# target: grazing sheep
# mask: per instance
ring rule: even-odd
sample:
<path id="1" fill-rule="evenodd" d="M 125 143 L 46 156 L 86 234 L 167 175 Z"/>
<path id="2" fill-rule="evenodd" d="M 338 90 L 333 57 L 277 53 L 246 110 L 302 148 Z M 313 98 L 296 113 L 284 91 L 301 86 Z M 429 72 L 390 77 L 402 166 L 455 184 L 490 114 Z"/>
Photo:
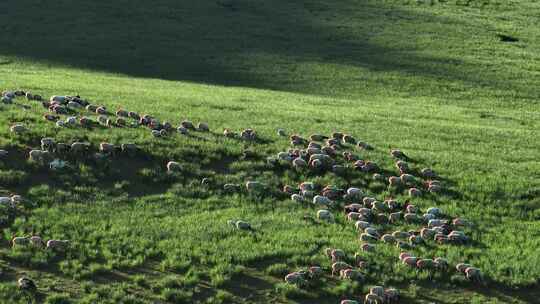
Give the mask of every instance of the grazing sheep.
<path id="1" fill-rule="evenodd" d="M 195 126 L 194 126 L 193 122 L 192 122 L 188 120 L 184 120 L 179 124 L 183 127 L 187 129 L 195 130 Z"/>
<path id="2" fill-rule="evenodd" d="M 87 117 L 81 117 L 79 120 L 80 125 L 84 127 L 91 127 L 94 123 L 94 121 Z"/>
<path id="3" fill-rule="evenodd" d="M 305 201 L 303 196 L 302 196 L 298 194 L 292 194 L 291 196 L 291 200 L 295 202 L 302 203 Z"/>
<path id="4" fill-rule="evenodd" d="M 422 228 L 420 231 L 420 236 L 424 239 L 432 239 L 435 235 L 436 234 L 435 230 L 428 228 Z"/>
<path id="5" fill-rule="evenodd" d="M 473 267 L 467 267 L 464 272 L 466 277 L 466 278 L 473 282 L 481 282 L 483 281 L 482 276 L 480 269 Z"/>
<path id="6" fill-rule="evenodd" d="M 160 131 L 156 130 L 151 130 L 151 133 L 154 138 L 160 138 L 162 135 Z"/>
<path id="7" fill-rule="evenodd" d="M 393 235 L 389 234 L 385 234 L 381 237 L 381 241 L 384 241 L 382 242 L 392 244 L 396 242 L 396 238 Z"/>
<path id="8" fill-rule="evenodd" d="M 45 243 L 41 237 L 37 236 L 33 236 L 29 238 L 30 244 L 35 247 L 41 248 L 45 246 Z"/>
<path id="9" fill-rule="evenodd" d="M 364 304 L 383 304 L 383 299 L 382 297 L 375 294 L 370 293 L 366 295 L 364 300 Z"/>
<path id="10" fill-rule="evenodd" d="M 372 294 L 376 295 L 382 298 L 384 295 L 384 288 L 381 286 L 374 286 L 370 288 L 369 293 Z"/>
<path id="11" fill-rule="evenodd" d="M 4 150 L 0 150 L 0 160 L 6 159 L 8 157 L 9 153 L 8 151 Z"/>
<path id="12" fill-rule="evenodd" d="M 362 274 L 357 270 L 352 269 L 348 268 L 350 269 L 344 269 L 340 271 L 340 279 L 347 280 L 354 280 L 352 281 L 360 280 L 363 278 Z"/>
<path id="13" fill-rule="evenodd" d="M 115 122 L 116 125 L 122 127 L 127 125 L 127 121 L 124 118 L 120 117 L 116 119 Z"/>
<path id="14" fill-rule="evenodd" d="M 27 237 L 13 237 L 11 241 L 11 243 L 12 247 L 19 246 L 25 246 L 29 244 L 30 243 L 30 239 Z"/>
<path id="15" fill-rule="evenodd" d="M 460 218 L 456 218 L 452 220 L 452 225 L 458 227 L 469 226 L 470 224 L 471 223 L 467 220 Z"/>
<path id="16" fill-rule="evenodd" d="M 405 252 L 401 252 L 399 255 L 400 262 L 401 261 L 403 262 L 405 258 L 407 258 L 413 256 L 409 253 Z"/>
<path id="17" fill-rule="evenodd" d="M 317 218 L 320 220 L 325 221 L 332 222 L 334 221 L 334 217 L 332 213 L 328 210 L 322 209 L 317 211 Z"/>
<path id="18" fill-rule="evenodd" d="M 159 129 L 160 137 L 166 137 L 167 135 L 168 134 L 166 129 L 161 129 L 160 131 Z M 155 131 L 157 130 L 152 130 Z"/>
<path id="19" fill-rule="evenodd" d="M 115 146 L 113 144 L 102 142 L 101 144 L 100 142 L 99 151 L 102 153 L 107 154 L 109 155 L 114 154 L 115 150 Z"/>
<path id="20" fill-rule="evenodd" d="M 384 291 L 384 295 L 383 297 L 384 301 L 382 301 L 386 304 L 395 304 L 399 302 L 399 295 L 400 295 L 398 290 L 394 288 L 389 288 Z"/>
<path id="21" fill-rule="evenodd" d="M 210 131 L 209 126 L 206 122 L 199 122 L 197 126 L 197 130 L 201 132 L 208 132 Z"/>
<path id="22" fill-rule="evenodd" d="M 85 107 L 87 111 L 94 113 L 95 113 L 98 107 L 94 105 L 88 104 L 90 105 L 88 105 Z"/>
<path id="23" fill-rule="evenodd" d="M 352 300 L 347 299 L 343 300 L 339 303 L 342 304 L 359 304 L 359 302 L 355 300 Z"/>
<path id="24" fill-rule="evenodd" d="M 47 113 L 42 116 L 45 120 L 53 122 L 56 121 L 58 121 L 60 117 L 56 115 L 48 114 Z"/>
<path id="25" fill-rule="evenodd" d="M 418 197 L 422 195 L 422 194 L 421 190 L 420 190 L 416 188 L 410 188 L 408 191 L 409 196 L 412 197 Z"/>
<path id="26" fill-rule="evenodd" d="M 357 143 L 357 147 L 360 149 L 365 150 L 371 150 L 374 148 L 371 145 L 365 142 L 360 141 Z"/>
<path id="27" fill-rule="evenodd" d="M 21 124 L 16 124 L 12 126 L 11 126 L 10 130 L 12 133 L 19 134 L 26 132 L 27 130 L 25 126 Z"/>
<path id="28" fill-rule="evenodd" d="M 371 227 L 371 225 L 370 223 L 366 221 L 360 221 L 362 220 L 355 222 L 355 226 L 358 231 L 362 231 L 367 228 L 370 227 Z"/>
<path id="29" fill-rule="evenodd" d="M 140 120 L 140 115 L 138 113 L 130 111 L 129 113 L 128 111 L 128 117 L 136 120 Z"/>
<path id="30" fill-rule="evenodd" d="M 364 230 L 364 232 L 370 235 L 375 237 L 379 237 L 380 234 L 379 234 L 378 230 L 372 227 L 366 227 Z"/>
<path id="31" fill-rule="evenodd" d="M 417 245 L 422 244 L 424 243 L 424 239 L 421 236 L 417 235 L 411 235 L 409 238 L 409 243 L 412 245 Z"/>
<path id="32" fill-rule="evenodd" d="M 400 179 L 403 184 L 410 185 L 415 183 L 415 177 L 413 175 L 409 174 L 402 174 L 400 177 Z"/>
<path id="33" fill-rule="evenodd" d="M 390 152 L 391 156 L 399 159 L 404 158 L 406 158 L 405 154 L 400 150 L 396 149 L 392 149 Z"/>
<path id="34" fill-rule="evenodd" d="M 376 242 L 378 239 L 379 238 L 375 236 L 367 233 L 362 233 L 359 238 L 361 242 Z"/>
<path id="35" fill-rule="evenodd" d="M 166 166 L 168 172 L 173 173 L 173 172 L 177 172 L 181 171 L 182 168 L 180 163 L 173 161 L 169 161 Z"/>
<path id="36" fill-rule="evenodd" d="M 83 107 L 82 106 L 80 103 L 72 101 L 70 101 L 67 103 L 67 107 L 73 109 L 77 110 Z"/>
<path id="37" fill-rule="evenodd" d="M 49 151 L 41 150 L 31 150 L 29 153 L 29 160 L 40 163 L 42 163 L 42 164 L 48 161 L 52 158 L 50 153 Z"/>
<path id="38" fill-rule="evenodd" d="M 421 172 L 422 176 L 429 179 L 432 179 L 437 177 L 437 175 L 432 169 L 428 168 L 425 168 L 421 170 Z"/>
<path id="39" fill-rule="evenodd" d="M 319 195 L 315 195 L 317 196 L 313 197 L 312 203 L 314 204 L 318 204 L 327 206 L 332 205 L 333 202 L 327 197 L 325 196 Z"/>
<path id="40" fill-rule="evenodd" d="M 51 96 L 50 101 L 53 102 L 64 103 L 66 100 L 66 96 Z"/>
<path id="41" fill-rule="evenodd" d="M 407 256 L 409 257 L 405 257 L 402 261 L 403 264 L 406 265 L 413 267 L 416 267 L 417 265 L 417 258 L 413 256 Z"/>
<path id="42" fill-rule="evenodd" d="M 117 115 L 115 116 L 122 117 L 129 117 L 129 112 L 125 110 L 120 109 L 118 110 L 117 110 L 115 114 Z"/>
<path id="43" fill-rule="evenodd" d="M 121 151 L 131 157 L 135 155 L 136 155 L 137 151 L 138 150 L 136 145 L 132 143 L 123 143 L 125 144 L 121 144 Z"/>
<path id="44" fill-rule="evenodd" d="M 442 226 L 447 224 L 448 222 L 447 220 L 437 219 L 433 219 L 428 222 L 428 228 L 432 228 Z"/>
<path id="45" fill-rule="evenodd" d="M 442 271 L 446 271 L 448 269 L 449 265 L 448 261 L 446 259 L 439 257 L 438 257 L 434 259 L 434 264 L 435 268 L 436 268 Z"/>
<path id="46" fill-rule="evenodd" d="M 396 176 L 392 176 L 388 178 L 388 182 L 391 187 L 398 187 L 400 186 L 402 182 L 400 178 Z"/>
<path id="47" fill-rule="evenodd" d="M 224 136 L 229 138 L 233 138 L 237 136 L 236 132 L 233 131 L 227 128 L 225 128 L 223 132 Z"/>
<path id="48" fill-rule="evenodd" d="M 442 212 L 440 208 L 435 207 L 431 207 L 427 209 L 427 213 L 429 214 L 433 214 L 435 216 L 441 216 L 442 214 Z"/>
<path id="49" fill-rule="evenodd" d="M 411 234 L 409 232 L 403 231 L 398 231 L 400 230 L 393 232 L 392 235 L 397 239 L 407 239 L 409 238 Z"/>
<path id="50" fill-rule="evenodd" d="M 23 290 L 34 291 L 37 289 L 36 285 L 33 280 L 30 279 L 26 277 L 21 277 L 23 278 L 19 278 L 17 282 L 18 286 L 19 289 Z"/>
<path id="51" fill-rule="evenodd" d="M 61 128 L 59 127 L 64 127 L 66 124 L 65 125 L 64 121 L 59 120 L 57 122 L 56 120 L 55 126 Z"/>
<path id="52" fill-rule="evenodd" d="M 440 193 L 442 191 L 442 187 L 440 185 L 430 184 L 428 187 L 428 192 L 433 193 Z"/>
<path id="53" fill-rule="evenodd" d="M 314 141 L 321 142 L 327 139 L 328 139 L 328 137 L 320 134 L 313 134 L 309 137 L 310 141 Z"/>
<path id="54" fill-rule="evenodd" d="M 236 192 L 240 189 L 240 185 L 236 184 L 232 184 L 228 183 L 230 184 L 225 184 L 223 188 L 225 192 Z"/>
<path id="55" fill-rule="evenodd" d="M 308 167 L 308 166 L 307 162 L 303 159 L 299 157 L 297 158 L 295 158 L 292 163 L 294 168 L 299 169 L 303 169 Z"/>
<path id="56" fill-rule="evenodd" d="M 353 136 L 346 134 L 344 135 L 343 136 L 342 140 L 344 144 L 352 144 L 352 145 L 356 144 L 356 140 Z"/>
<path id="57" fill-rule="evenodd" d="M 280 136 L 284 137 L 288 135 L 287 134 L 285 130 L 280 128 L 281 129 L 277 129 L 277 135 Z"/>
<path id="58" fill-rule="evenodd" d="M 177 130 L 180 134 L 184 135 L 188 135 L 189 131 L 188 129 L 182 126 L 181 126 L 177 128 Z"/>
<path id="59" fill-rule="evenodd" d="M 107 112 L 106 108 L 102 106 L 98 106 L 97 108 L 96 106 L 95 112 L 96 114 L 101 115 L 106 115 L 107 113 Z"/>
<path id="60" fill-rule="evenodd" d="M 353 268 L 351 266 L 346 263 L 342 261 L 336 261 L 338 262 L 334 262 L 331 267 L 332 270 L 331 275 L 333 276 L 340 273 L 341 271 L 341 270 Z"/>
<path id="61" fill-rule="evenodd" d="M 419 269 L 433 269 L 435 266 L 435 264 L 433 260 L 431 259 L 419 259 L 418 261 L 417 259 L 416 267 Z"/>
<path id="62" fill-rule="evenodd" d="M 52 239 L 54 240 L 48 240 L 46 244 L 46 248 L 52 250 L 65 251 L 68 247 L 70 242 L 67 240 L 56 240 Z"/>
<path id="63" fill-rule="evenodd" d="M 456 266 L 456 270 L 461 273 L 465 273 L 465 270 L 468 268 L 472 267 L 472 265 L 464 263 L 458 263 Z"/>
<path id="64" fill-rule="evenodd" d="M 331 258 L 332 262 L 336 263 L 335 262 L 344 260 L 346 257 L 346 255 L 344 251 L 340 249 L 331 249 L 326 251 L 329 251 L 325 253 Z"/>
<path id="65" fill-rule="evenodd" d="M 108 117 L 104 115 L 100 115 L 97 120 L 99 124 L 100 123 L 102 125 L 107 125 Z"/>
<path id="66" fill-rule="evenodd" d="M 245 185 L 248 193 L 252 193 L 259 194 L 263 191 L 265 187 L 261 182 L 255 181 L 247 181 Z"/>
<path id="67" fill-rule="evenodd" d="M 303 275 L 297 272 L 292 272 L 294 273 L 290 273 L 285 276 L 285 282 L 288 284 L 296 285 L 301 286 L 305 284 L 305 280 Z"/>
<path id="68" fill-rule="evenodd" d="M 250 223 L 240 220 L 239 220 L 235 222 L 235 227 L 240 230 L 253 230 L 253 229 Z"/>
<path id="69" fill-rule="evenodd" d="M 76 155 L 82 155 L 87 152 L 88 152 L 90 145 L 89 143 L 81 142 L 73 142 L 71 146 L 71 152 Z"/>
<path id="70" fill-rule="evenodd" d="M 312 182 L 302 182 L 299 186 L 300 190 L 305 191 L 314 191 L 315 189 L 315 184 Z"/>
<path id="71" fill-rule="evenodd" d="M 243 130 L 240 135 L 241 138 L 245 140 L 252 141 L 256 139 L 256 132 L 253 130 L 248 128 L 248 129 Z"/>
<path id="72" fill-rule="evenodd" d="M 52 138 L 42 138 L 41 141 L 41 149 L 44 150 L 51 152 L 53 152 L 55 148 L 55 140 Z"/>
<path id="73" fill-rule="evenodd" d="M 372 210 L 381 212 L 385 212 L 387 208 L 387 205 L 380 201 L 374 201 L 372 204 Z"/>
<path id="74" fill-rule="evenodd" d="M 0 102 L 4 103 L 5 104 L 11 104 L 13 102 L 13 98 L 11 98 L 7 96 L 3 96 L 0 98 Z"/>

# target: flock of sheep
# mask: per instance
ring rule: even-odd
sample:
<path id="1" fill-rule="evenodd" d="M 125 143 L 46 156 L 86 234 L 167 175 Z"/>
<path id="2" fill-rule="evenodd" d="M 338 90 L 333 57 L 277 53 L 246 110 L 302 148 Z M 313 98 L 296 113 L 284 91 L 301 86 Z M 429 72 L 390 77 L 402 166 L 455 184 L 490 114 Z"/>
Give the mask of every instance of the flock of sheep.
<path id="1" fill-rule="evenodd" d="M 284 185 L 282 191 L 295 203 L 303 204 L 310 203 L 319 208 L 315 217 L 322 222 L 335 223 L 336 212 L 342 208 L 345 217 L 359 232 L 360 250 L 367 254 L 374 252 L 379 244 L 395 245 L 401 252 L 396 260 L 416 269 L 447 272 L 450 268 L 448 261 L 443 257 L 429 258 L 418 257 L 406 252 L 430 241 L 440 244 L 462 244 L 471 240 L 461 228 L 471 225 L 467 220 L 460 218 L 448 218 L 437 206 L 423 210 L 409 201 L 401 202 L 391 198 L 381 200 L 367 195 L 362 189 L 355 187 L 344 189 L 331 185 L 322 186 L 306 181 L 296 186 Z M 266 159 L 270 166 L 286 165 L 296 170 L 322 174 L 330 172 L 339 176 L 357 172 L 369 175 L 372 180 L 386 184 L 391 191 L 405 191 L 411 199 L 426 195 L 439 193 L 444 190 L 434 171 L 429 168 L 418 170 L 412 168 L 405 153 L 396 149 L 390 151 L 390 155 L 394 160 L 396 174 L 389 175 L 377 162 L 364 159 L 353 153 L 350 149 L 373 150 L 373 146 L 350 135 L 339 132 L 328 135 L 314 134 L 306 138 L 299 135 L 290 136 L 291 148 Z M 113 114 L 108 112 L 106 107 L 92 104 L 78 96 L 53 96 L 46 102 L 41 96 L 21 91 L 7 91 L 2 93 L 1 103 L 10 104 L 18 97 L 24 96 L 29 100 L 39 101 L 49 112 L 43 115 L 44 119 L 55 122 L 57 127 L 90 127 L 100 125 L 106 127 L 144 126 L 149 128 L 152 136 L 157 138 L 167 136 L 175 132 L 185 135 L 192 131 L 209 132 L 208 123 L 201 122 L 196 125 L 184 119 L 176 129 L 170 122 L 161 122 L 154 117 L 120 109 Z M 92 144 L 85 142 L 57 143 L 54 138 L 41 138 L 41 148 L 29 151 L 29 160 L 53 167 L 59 163 L 57 157 L 87 155 Z M 350 259 L 341 249 L 328 249 L 324 252 L 331 260 L 330 274 L 344 280 L 362 280 L 367 262 L 362 254 Z M 325 273 L 321 266 L 312 266 L 307 269 L 293 272 L 285 275 L 285 282 L 302 287 L 310 280 L 316 280 Z M 364 298 L 364 303 L 396 303 L 400 297 L 397 289 L 374 286 Z M 129 156 L 135 155 L 138 147 L 131 143 L 117 145 L 104 142 L 99 144 L 99 151 L 93 155 L 98 159 L 122 153 Z M 456 266 L 456 270 L 470 280 L 477 282 L 483 281 L 481 271 L 470 265 L 461 263 Z M 258 137 L 253 129 L 246 129 L 238 133 L 225 128 L 222 134 L 226 137 L 237 137 L 250 142 Z M 37 236 L 27 237 L 13 237 L 12 246 L 31 245 L 42 247 L 45 243 Z M 266 185 L 258 181 L 247 181 L 244 188 L 247 193 L 259 195 L 264 193 Z M 250 223 L 240 220 L 229 220 L 228 224 L 239 230 L 253 230 Z M 61 240 L 49 240 L 45 247 L 55 249 L 65 249 L 70 242 Z M 408 231 L 392 230 L 392 225 L 401 223 L 422 225 L 417 229 Z M 171 160 L 166 165 L 167 172 L 178 172 L 183 169 L 179 162 Z M 228 192 L 238 192 L 243 188 L 238 184 L 224 184 L 223 189 Z M 16 124 L 11 127 L 11 132 L 17 134 L 27 132 L 24 124 Z M 277 135 L 283 137 L 288 136 L 285 130 L 277 129 Z M 98 119 L 83 115 L 82 111 L 95 114 Z M 0 160 L 8 155 L 8 151 L 0 150 Z M 342 300 L 342 304 L 359 303 L 355 300 Z M 13 198 L 5 198 L 6 203 L 13 203 Z M 61 115 L 68 116 L 62 120 Z"/>

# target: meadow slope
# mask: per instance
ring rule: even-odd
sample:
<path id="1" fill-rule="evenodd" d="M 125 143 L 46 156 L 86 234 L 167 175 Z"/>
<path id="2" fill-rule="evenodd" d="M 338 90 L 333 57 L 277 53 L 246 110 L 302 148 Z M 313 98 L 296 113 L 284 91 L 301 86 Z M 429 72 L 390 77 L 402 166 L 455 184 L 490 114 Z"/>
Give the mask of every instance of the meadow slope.
<path id="1" fill-rule="evenodd" d="M 3 234 L 0 244 L 0 300 L 15 303 L 71 303 L 337 303 L 341 299 L 360 296 L 372 285 L 396 286 L 403 292 L 404 303 L 538 303 L 540 270 L 540 90 L 540 30 L 537 26 L 540 6 L 535 0 L 493 1 L 267 1 L 229 0 L 207 1 L 53 1 L 7 0 L 0 2 L 0 89 L 25 89 L 44 96 L 78 94 L 95 103 L 149 114 L 177 124 L 183 119 L 208 122 L 212 132 L 155 139 L 146 128 L 59 128 L 41 118 L 45 111 L 40 104 L 17 99 L 14 105 L 0 105 L 0 148 L 11 152 L 8 161 L 0 161 L 0 196 L 18 193 L 33 202 L 1 214 Z M 352 255 L 360 250 L 357 231 L 340 214 L 336 224 L 313 223 L 305 218 L 316 214 L 317 207 L 297 204 L 279 194 L 279 187 L 307 180 L 344 187 L 357 184 L 378 197 L 393 196 L 402 202 L 407 196 L 357 176 L 350 180 L 330 174 L 321 176 L 268 166 L 265 159 L 289 147 L 289 140 L 276 134 L 277 128 L 304 135 L 342 131 L 373 144 L 375 151 L 357 153 L 391 170 L 390 148 L 400 148 L 420 167 L 431 167 L 444 178 L 445 194 L 424 196 L 413 201 L 422 208 L 436 205 L 452 216 L 461 216 L 472 221 L 471 242 L 462 246 L 429 244 L 412 250 L 420 256 L 444 256 L 453 264 L 466 261 L 483 270 L 487 284 L 477 286 L 455 275 L 433 275 L 412 270 L 399 263 L 397 247 L 381 245 L 371 259 L 374 265 L 361 285 L 328 278 L 318 287 L 299 289 L 283 284 L 283 274 L 313 264 L 330 265 L 322 250 L 327 247 L 342 248 Z M 72 170 L 54 173 L 26 160 L 27 152 L 47 135 L 65 143 L 84 139 L 95 146 L 104 140 L 115 144 L 134 142 L 141 147 L 141 157 L 116 159 L 107 169 L 72 160 Z M 73 242 L 66 255 L 31 249 L 10 249 L 10 237 L 32 233 Z M 261 202 L 245 195 L 223 193 L 223 183 L 243 183 L 248 180 L 264 181 L 270 189 Z M 254 144 L 221 136 L 223 129 L 254 128 L 261 139 Z M 39 292 L 30 296 L 17 290 L 16 279 L 24 274 L 35 280 Z M 226 224 L 228 219 L 247 219 L 258 232 L 254 235 L 235 231 Z M 164 170 L 168 160 L 178 160 L 186 168 L 181 176 L 169 177 Z M 30 131 L 19 136 L 10 132 L 10 125 L 23 122 Z M 517 42 L 501 42 L 501 34 L 519 38 Z M 199 181 L 210 176 L 214 185 L 203 187 Z M 243 158 L 245 148 L 255 153 L 253 157 Z"/>

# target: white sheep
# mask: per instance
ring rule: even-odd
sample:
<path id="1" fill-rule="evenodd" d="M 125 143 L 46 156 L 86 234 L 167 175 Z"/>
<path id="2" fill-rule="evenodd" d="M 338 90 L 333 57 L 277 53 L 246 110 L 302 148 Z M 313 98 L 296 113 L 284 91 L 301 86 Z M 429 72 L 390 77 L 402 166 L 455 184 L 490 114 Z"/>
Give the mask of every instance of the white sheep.
<path id="1" fill-rule="evenodd" d="M 30 243 L 30 239 L 27 237 L 13 237 L 11 241 L 11 243 L 12 247 L 19 246 L 25 246 L 29 244 Z"/>
<path id="2" fill-rule="evenodd" d="M 36 247 L 41 248 L 45 246 L 45 244 L 42 238 L 38 236 L 33 236 L 29 238 L 29 240 L 31 245 Z"/>
<path id="3" fill-rule="evenodd" d="M 303 276 L 299 273 L 298 272 L 294 272 L 286 275 L 284 279 L 287 284 L 295 285 L 299 285 L 300 286 L 305 284 L 305 280 Z"/>
<path id="4" fill-rule="evenodd" d="M 295 202 L 301 203 L 304 202 L 304 197 L 298 194 L 292 194 L 291 196 L 291 200 Z"/>
<path id="5" fill-rule="evenodd" d="M 315 204 L 323 205 L 328 206 L 332 204 L 332 201 L 328 198 L 324 196 L 320 195 L 316 195 L 313 199 L 312 203 Z"/>
<path id="6" fill-rule="evenodd" d="M 202 132 L 208 132 L 210 131 L 209 126 L 207 123 L 203 122 L 199 122 L 197 126 L 197 130 L 198 130 Z"/>
<path id="7" fill-rule="evenodd" d="M 410 188 L 408 191 L 409 196 L 412 197 L 418 197 L 422 195 L 422 191 L 416 188 Z"/>
<path id="8" fill-rule="evenodd" d="M 51 102 L 53 102 L 64 103 L 66 99 L 66 96 L 51 96 L 50 101 Z"/>
<path id="9" fill-rule="evenodd" d="M 322 209 L 317 211 L 317 218 L 320 220 L 329 221 L 327 222 L 332 222 L 334 221 L 334 217 L 332 213 L 328 210 Z"/>
<path id="10" fill-rule="evenodd" d="M 277 129 L 277 135 L 279 136 L 283 136 L 283 137 L 287 136 L 287 134 L 285 130 L 280 128 L 281 129 Z"/>
<path id="11" fill-rule="evenodd" d="M 371 227 L 371 225 L 370 223 L 366 221 L 363 221 L 359 220 L 361 221 L 356 221 L 355 224 L 356 230 L 361 231 L 369 227 Z"/>
<path id="12" fill-rule="evenodd" d="M 46 244 L 46 248 L 52 250 L 65 251 L 68 247 L 70 242 L 67 240 L 59 240 L 51 239 L 53 240 L 48 240 Z"/>
<path id="13" fill-rule="evenodd" d="M 51 159 L 51 155 L 49 151 L 39 150 L 31 150 L 29 153 L 29 158 L 32 162 L 33 161 L 40 163 L 43 163 Z"/>
<path id="14" fill-rule="evenodd" d="M 292 163 L 295 168 L 300 169 L 306 168 L 308 166 L 307 162 L 303 159 L 299 157 L 297 158 L 295 158 Z"/>
<path id="15" fill-rule="evenodd" d="M 435 216 L 441 216 L 442 214 L 442 212 L 440 208 L 435 207 L 431 207 L 427 209 L 427 213 L 429 214 L 433 214 Z"/>
<path id="16" fill-rule="evenodd" d="M 21 124 L 16 124 L 12 126 L 11 126 L 10 130 L 12 133 L 19 134 L 26 132 L 27 130 L 25 126 Z"/>
<path id="17" fill-rule="evenodd" d="M 173 172 L 177 172 L 181 171 L 182 167 L 180 163 L 173 161 L 169 161 L 166 166 L 167 167 L 167 171 L 172 173 Z"/>
<path id="18" fill-rule="evenodd" d="M 42 150 L 53 151 L 55 147 L 55 140 L 52 138 L 42 138 L 41 141 L 41 148 Z"/>
<path id="19" fill-rule="evenodd" d="M 85 142 L 74 142 L 73 144 L 72 142 L 71 149 L 72 153 L 77 155 L 81 155 L 86 152 L 87 152 L 90 146 L 90 144 Z"/>
<path id="20" fill-rule="evenodd" d="M 181 135 L 185 135 L 189 134 L 189 130 L 186 128 L 182 126 L 181 126 L 177 128 L 178 133 L 183 134 Z"/>

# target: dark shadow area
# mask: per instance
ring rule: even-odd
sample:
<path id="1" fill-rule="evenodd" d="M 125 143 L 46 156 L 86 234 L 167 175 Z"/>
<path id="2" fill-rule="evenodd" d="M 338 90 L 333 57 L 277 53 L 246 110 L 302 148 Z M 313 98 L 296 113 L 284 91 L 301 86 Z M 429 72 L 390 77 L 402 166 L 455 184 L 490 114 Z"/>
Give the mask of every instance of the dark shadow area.
<path id="1" fill-rule="evenodd" d="M 138 0 L 95 1 L 63 0 L 57 1 L 5 0 L 0 3 L 0 55 L 18 56 L 39 61 L 142 77 L 187 81 L 223 85 L 234 85 L 322 95 L 362 94 L 360 86 L 388 86 L 408 92 L 413 89 L 402 83 L 410 82 L 420 94 L 442 95 L 437 86 L 445 86 L 444 80 L 459 81 L 478 87 L 497 87 L 501 80 L 493 73 L 480 75 L 468 72 L 482 68 L 457 58 L 438 58 L 422 55 L 411 40 L 415 39 L 411 24 L 421 29 L 427 24 L 443 25 L 449 29 L 457 22 L 434 14 L 404 9 L 402 5 L 383 3 L 376 1 L 347 1 L 334 2 L 311 0 L 294 1 L 230 0 L 179 1 L 165 0 L 148 1 Z M 406 79 L 369 79 L 374 76 L 350 71 L 337 73 L 340 67 L 359 67 L 378 72 L 398 72 L 413 76 L 427 77 L 431 79 L 427 85 Z M 432 47 L 436 49 L 443 42 L 435 40 Z M 409 23 L 408 27 L 401 26 L 400 22 Z"/>

